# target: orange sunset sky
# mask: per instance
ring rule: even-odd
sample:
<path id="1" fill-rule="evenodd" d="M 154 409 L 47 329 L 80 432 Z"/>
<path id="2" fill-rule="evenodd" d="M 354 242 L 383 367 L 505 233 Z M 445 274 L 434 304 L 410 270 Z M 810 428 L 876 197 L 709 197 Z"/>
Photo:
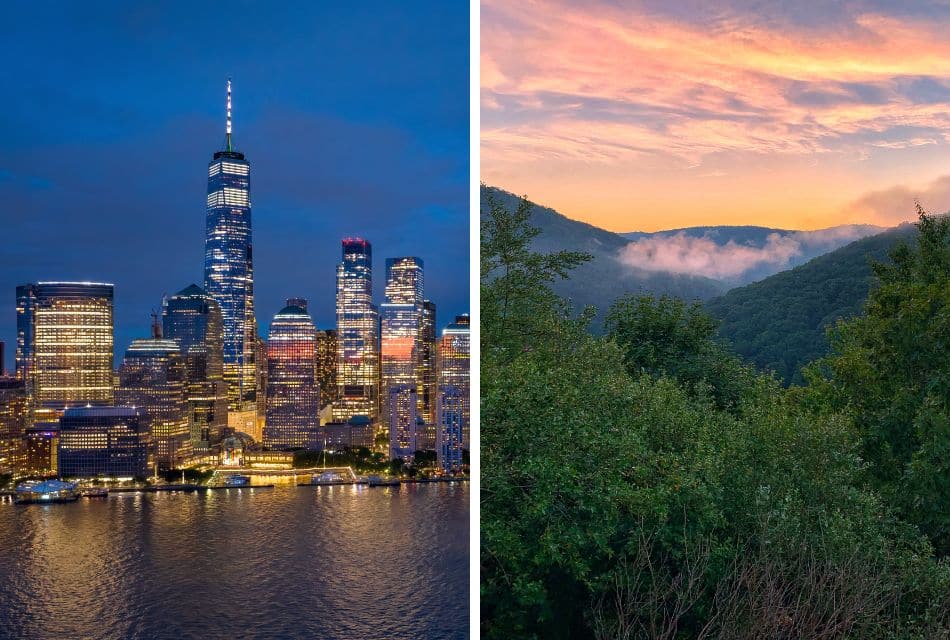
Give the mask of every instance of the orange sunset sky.
<path id="1" fill-rule="evenodd" d="M 795 229 L 814 229 L 849 223 L 889 225 L 914 218 L 914 197 L 933 213 L 950 210 L 950 3 L 917 3 L 911 8 L 883 2 L 584 2 L 484 0 L 481 10 L 481 181 L 527 196 L 572 218 L 615 231 L 655 230 L 697 225 L 750 224 Z"/>

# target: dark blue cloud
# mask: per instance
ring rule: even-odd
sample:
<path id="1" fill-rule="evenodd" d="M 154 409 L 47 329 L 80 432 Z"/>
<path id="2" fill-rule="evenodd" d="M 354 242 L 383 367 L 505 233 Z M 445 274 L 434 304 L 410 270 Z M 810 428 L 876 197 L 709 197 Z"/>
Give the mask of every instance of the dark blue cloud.
<path id="1" fill-rule="evenodd" d="M 4 247 L 0 255 L 0 298 L 7 296 L 6 322 L 0 317 L 0 335 L 12 353 L 14 285 L 38 279 L 94 279 L 116 282 L 116 355 L 135 337 L 147 333 L 149 311 L 160 306 L 161 297 L 202 279 L 206 163 L 223 142 L 224 78 L 234 77 L 235 141 L 251 162 L 257 308 L 262 333 L 287 296 L 307 296 L 319 327 L 334 324 L 333 287 L 342 236 L 359 234 L 374 243 L 377 291 L 381 297 L 385 257 L 417 254 L 426 261 L 427 295 L 438 304 L 441 324 L 469 309 L 468 202 L 468 7 L 446 3 L 400 5 L 376 1 L 345 8 L 312 3 L 231 3 L 142 7 L 127 3 L 3 8 L 0 30 L 0 203 Z"/>

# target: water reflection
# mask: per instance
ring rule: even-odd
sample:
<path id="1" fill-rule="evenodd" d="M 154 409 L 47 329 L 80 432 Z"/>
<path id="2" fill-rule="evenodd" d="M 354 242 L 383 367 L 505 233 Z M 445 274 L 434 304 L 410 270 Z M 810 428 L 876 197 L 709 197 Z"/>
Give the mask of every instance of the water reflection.
<path id="1" fill-rule="evenodd" d="M 383 488 L 356 486 L 294 487 L 282 485 L 266 490 L 243 489 L 191 494 L 126 494 L 68 504 L 19 506 L 0 503 L 0 540 L 5 541 L 0 561 L 0 638 L 324 638 L 328 639 L 415 638 L 468 638 L 468 484 L 433 484 Z"/>

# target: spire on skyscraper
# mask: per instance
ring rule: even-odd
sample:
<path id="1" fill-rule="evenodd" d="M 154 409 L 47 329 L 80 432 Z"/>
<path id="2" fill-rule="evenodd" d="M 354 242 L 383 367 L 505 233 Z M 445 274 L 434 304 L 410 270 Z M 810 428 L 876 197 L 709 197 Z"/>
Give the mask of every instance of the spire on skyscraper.
<path id="1" fill-rule="evenodd" d="M 229 76 L 227 80 L 227 91 L 226 124 L 226 150 L 229 152 L 233 151 L 232 144 L 232 120 L 231 111 L 232 107 L 231 94 L 231 80 Z"/>

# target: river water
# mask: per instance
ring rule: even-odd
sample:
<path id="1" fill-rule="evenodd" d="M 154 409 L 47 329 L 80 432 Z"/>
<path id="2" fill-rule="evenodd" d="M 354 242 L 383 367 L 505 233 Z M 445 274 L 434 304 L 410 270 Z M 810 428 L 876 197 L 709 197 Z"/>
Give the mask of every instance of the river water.
<path id="1" fill-rule="evenodd" d="M 0 503 L 0 638 L 34 639 L 315 638 L 331 640 L 416 639 L 434 640 L 468 638 L 469 524 L 469 484 L 407 484 L 391 488 L 356 486 L 308 487 L 279 486 L 273 489 L 233 489 L 200 493 L 134 493 L 53 505 L 14 505 L 8 501 Z"/>

